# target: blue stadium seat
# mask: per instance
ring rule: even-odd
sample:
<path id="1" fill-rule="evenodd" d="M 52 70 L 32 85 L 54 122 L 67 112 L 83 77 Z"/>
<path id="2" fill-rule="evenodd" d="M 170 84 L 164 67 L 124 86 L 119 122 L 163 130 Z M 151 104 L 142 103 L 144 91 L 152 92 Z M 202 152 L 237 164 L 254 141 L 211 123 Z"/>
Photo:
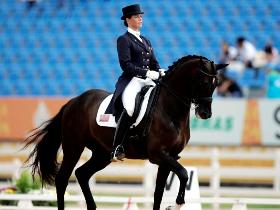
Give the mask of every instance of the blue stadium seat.
<path id="1" fill-rule="evenodd" d="M 78 93 L 92 86 L 113 90 L 117 77 L 121 72 L 118 61 L 116 49 L 116 40 L 119 35 L 125 32 L 125 27 L 120 19 L 122 7 L 132 2 L 130 0 L 118 1 L 68 1 L 60 9 L 56 0 L 51 1 L 39 1 L 37 5 L 28 11 L 24 2 L 9 1 L 0 1 L 0 29 L 1 33 L 0 40 L 0 78 L 11 81 L 4 84 L 0 94 L 37 95 L 41 94 L 54 95 L 70 95 Z M 141 4 L 145 13 L 142 33 L 148 37 L 152 43 L 161 66 L 166 68 L 181 56 L 189 54 L 200 54 L 217 62 L 220 54 L 220 44 L 223 39 L 233 44 L 237 36 L 243 35 L 254 42 L 260 50 L 268 41 L 272 41 L 280 50 L 279 32 L 280 28 L 280 2 L 272 0 L 262 1 L 243 0 L 238 2 L 234 1 L 215 0 L 179 1 L 165 0 L 161 5 L 156 1 L 142 1 Z M 259 87 L 264 85 L 263 78 L 252 78 L 246 73 L 241 83 L 245 82 L 245 78 L 249 77 L 250 85 Z M 51 83 L 43 83 L 45 82 L 55 80 Z"/>
<path id="2" fill-rule="evenodd" d="M 243 74 L 242 81 L 243 85 L 247 87 L 254 88 L 265 88 L 266 84 L 266 77 L 265 72 L 261 70 L 245 69 Z"/>
<path id="3" fill-rule="evenodd" d="M 11 81 L 9 80 L 2 80 L 0 84 L 0 95 L 2 96 L 11 95 L 15 94 L 13 92 L 13 86 Z"/>

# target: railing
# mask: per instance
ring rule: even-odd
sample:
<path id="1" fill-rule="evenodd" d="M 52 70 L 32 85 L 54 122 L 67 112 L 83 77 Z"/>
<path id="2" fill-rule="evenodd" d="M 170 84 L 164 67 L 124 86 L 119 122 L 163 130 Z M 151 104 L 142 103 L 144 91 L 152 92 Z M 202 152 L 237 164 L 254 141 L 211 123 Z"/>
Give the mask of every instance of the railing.
<path id="1" fill-rule="evenodd" d="M 201 198 L 197 199 L 188 199 L 187 202 L 189 203 L 193 203 L 224 204 L 232 204 L 232 210 L 246 210 L 248 204 L 264 205 L 273 206 L 280 206 L 280 199 L 267 199 L 269 198 L 263 199 L 257 198 Z M 1 209 L 9 210 L 7 209 L 16 210 L 24 210 L 28 209 L 29 210 L 44 209 L 49 210 L 56 209 L 56 207 L 37 207 L 33 206 L 31 201 L 52 201 L 56 200 L 56 196 L 46 195 L 29 195 L 25 194 L 7 195 L 0 195 L 0 200 L 17 200 L 23 202 L 17 206 L 0 206 L 0 210 Z M 113 203 L 125 204 L 128 202 L 135 204 L 153 204 L 153 197 L 122 197 L 100 196 L 95 196 L 95 201 L 101 203 L 106 203 L 115 204 Z M 64 201 L 72 201 L 81 203 L 85 199 L 81 196 L 66 196 Z M 162 203 L 163 207 L 165 203 L 175 202 L 175 198 L 171 197 L 167 197 Z M 79 207 L 75 207 L 74 209 L 80 209 Z M 220 209 L 217 207 L 213 209 Z M 67 209 L 71 209 L 73 208 L 65 208 Z"/>
<path id="2" fill-rule="evenodd" d="M 280 168 L 280 149 L 263 149 L 259 148 L 247 150 L 224 149 L 215 148 L 194 148 L 184 150 L 181 154 L 182 163 L 192 160 L 193 166 L 197 167 L 198 175 L 199 179 L 206 179 L 210 182 L 210 187 L 200 187 L 201 196 L 213 196 L 217 197 L 224 196 L 248 196 L 253 197 L 257 196 L 280 197 L 280 178 L 279 174 Z M 152 196 L 155 184 L 155 178 L 157 170 L 157 166 L 151 164 L 147 161 L 133 162 L 125 161 L 122 163 L 114 163 L 97 173 L 91 181 L 91 186 L 94 192 L 101 193 L 118 193 L 121 191 L 129 193 L 135 193 L 146 196 Z M 10 176 L 18 176 L 22 163 L 23 157 L 26 157 L 28 153 L 24 151 L 15 152 L 15 150 L 6 148 L 0 152 L 0 157 L 15 157 L 5 164 L 0 162 L 0 175 Z M 244 188 L 225 187 L 221 186 L 221 182 L 226 179 L 236 180 L 240 179 L 265 180 L 272 184 L 273 188 L 252 188 L 248 187 Z M 131 179 L 140 181 L 141 185 L 117 185 L 119 187 L 111 187 L 116 185 L 97 183 L 98 180 L 123 180 Z M 235 166 L 234 164 L 228 165 L 222 163 L 232 160 L 237 162 L 246 160 L 253 163 L 259 161 L 269 163 L 264 166 Z M 68 186 L 69 191 L 81 192 L 78 185 L 73 183 Z M 80 166 L 90 155 L 90 152 L 86 151 L 83 155 L 82 161 L 78 162 Z M 208 164 L 196 164 L 202 161 L 208 161 Z"/>

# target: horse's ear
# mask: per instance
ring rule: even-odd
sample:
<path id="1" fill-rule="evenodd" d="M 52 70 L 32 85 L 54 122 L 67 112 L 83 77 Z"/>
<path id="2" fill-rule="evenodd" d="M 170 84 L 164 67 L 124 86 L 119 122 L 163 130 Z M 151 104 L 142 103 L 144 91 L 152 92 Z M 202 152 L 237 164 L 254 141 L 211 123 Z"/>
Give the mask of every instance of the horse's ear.
<path id="1" fill-rule="evenodd" d="M 230 64 L 215 64 L 216 70 L 220 70 L 225 68 Z"/>

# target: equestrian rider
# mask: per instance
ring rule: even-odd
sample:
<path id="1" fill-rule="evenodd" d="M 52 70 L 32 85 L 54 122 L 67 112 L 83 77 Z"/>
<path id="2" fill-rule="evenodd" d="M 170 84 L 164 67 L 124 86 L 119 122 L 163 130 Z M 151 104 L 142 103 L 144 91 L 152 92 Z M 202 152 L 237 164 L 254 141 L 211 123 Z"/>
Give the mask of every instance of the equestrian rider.
<path id="1" fill-rule="evenodd" d="M 131 117 L 132 117 L 135 105 L 135 98 L 138 92 L 140 92 L 141 88 L 146 85 L 150 85 L 154 86 L 155 84 L 152 80 L 157 80 L 160 76 L 164 76 L 164 70 L 160 68 L 159 64 L 156 58 L 151 44 L 149 40 L 141 35 L 140 34 L 140 29 L 142 26 L 142 20 L 144 12 L 141 11 L 139 3 L 127 6 L 122 9 L 123 15 L 120 19 L 124 21 L 124 24 L 127 28 L 127 32 L 119 37 L 117 40 L 117 48 L 119 61 L 121 68 L 123 71 L 116 84 L 116 89 L 112 101 L 114 103 L 113 112 L 117 119 L 119 117 L 118 123 L 114 137 L 113 148 L 111 155 L 111 161 L 117 161 L 121 160 L 125 157 L 123 144 L 130 127 L 133 123 Z M 116 114 L 121 113 L 120 117 Z"/>

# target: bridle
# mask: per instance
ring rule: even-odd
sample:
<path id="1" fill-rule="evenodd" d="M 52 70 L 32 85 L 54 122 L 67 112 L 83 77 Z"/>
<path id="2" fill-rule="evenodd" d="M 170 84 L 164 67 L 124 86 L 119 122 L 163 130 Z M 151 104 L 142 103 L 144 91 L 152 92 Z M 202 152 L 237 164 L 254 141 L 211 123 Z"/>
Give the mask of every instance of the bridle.
<path id="1" fill-rule="evenodd" d="M 154 82 L 158 83 L 157 84 L 165 88 L 168 92 L 185 106 L 188 107 L 190 107 L 190 103 L 192 103 L 196 105 L 196 107 L 199 103 L 197 102 L 212 102 L 213 98 L 211 97 L 199 97 L 187 98 L 183 97 L 178 94 L 165 83 L 160 79 Z M 216 87 L 217 85 L 217 74 L 210 74 L 204 70 L 206 70 L 202 57 L 201 56 L 199 62 L 200 67 L 199 68 L 199 72 L 209 77 L 212 77 L 214 82 L 213 81 L 214 85 L 212 86 Z M 209 61 L 211 62 L 211 68 L 214 69 L 214 63 L 213 61 Z"/>

